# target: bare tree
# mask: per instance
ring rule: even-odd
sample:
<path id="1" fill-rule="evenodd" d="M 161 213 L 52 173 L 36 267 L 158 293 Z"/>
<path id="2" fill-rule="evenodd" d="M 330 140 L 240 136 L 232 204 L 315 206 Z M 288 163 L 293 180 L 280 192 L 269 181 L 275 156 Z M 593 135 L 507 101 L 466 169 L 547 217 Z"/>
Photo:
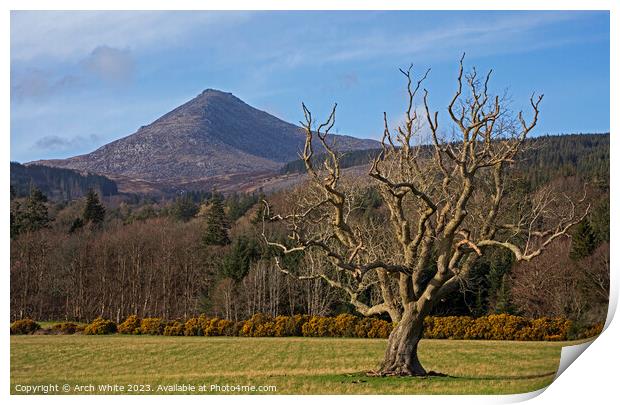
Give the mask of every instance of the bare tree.
<path id="1" fill-rule="evenodd" d="M 582 277 L 574 261 L 569 258 L 570 242 L 569 238 L 562 238 L 550 245 L 545 254 L 537 261 L 520 263 L 514 267 L 510 274 L 511 294 L 512 302 L 520 308 L 524 315 L 535 318 L 544 316 L 561 317 L 579 319 L 585 310 L 588 303 L 584 294 L 579 294 L 579 285 Z"/>
<path id="2" fill-rule="evenodd" d="M 318 316 L 327 316 L 331 310 L 331 306 L 340 300 L 341 296 L 339 289 L 335 289 L 331 287 L 321 278 L 316 278 L 303 281 L 299 287 L 301 288 L 304 300 L 304 313 L 309 315 Z M 330 265 L 326 258 L 318 252 L 308 252 L 304 257 L 302 265 L 312 273 L 317 274 L 328 271 L 325 267 Z"/>
<path id="3" fill-rule="evenodd" d="M 391 334 L 379 374 L 422 376 L 428 374 L 418 359 L 417 348 L 423 333 L 423 320 L 435 304 L 467 282 L 471 269 L 487 248 L 497 246 L 510 250 L 518 261 L 529 261 L 540 255 L 548 245 L 585 217 L 589 208 L 580 207 L 583 202 L 545 188 L 530 196 L 512 195 L 505 181 L 507 169 L 517 158 L 528 135 L 537 123 L 542 95 L 529 98 L 533 116 L 527 122 L 522 111 L 511 117 L 506 98 L 489 94 L 488 88 L 491 72 L 480 78 L 475 69 L 464 75 L 462 58 L 459 65 L 456 92 L 447 109 L 452 125 L 452 136 L 440 136 L 438 113 L 430 111 L 427 90 L 423 90 L 422 109 L 415 104 L 429 70 L 416 82 L 411 69 L 401 70 L 407 81 L 407 104 L 404 122 L 393 133 L 384 112 L 384 132 L 381 152 L 372 162 L 369 173 L 389 212 L 386 224 L 376 228 L 356 216 L 356 189 L 341 170 L 340 155 L 328 136 L 335 123 L 336 105 L 327 120 L 317 126 L 308 108 L 302 104 L 306 139 L 301 155 L 310 181 L 289 213 L 271 215 L 268 202 L 265 209 L 267 220 L 284 222 L 290 232 L 287 243 L 274 241 L 263 231 L 266 242 L 287 254 L 303 251 L 319 251 L 332 263 L 332 270 L 305 274 L 280 266 L 281 271 L 301 279 L 322 278 L 332 286 L 343 290 L 357 310 L 365 316 L 386 313 L 398 323 Z M 377 302 L 369 302 L 366 291 L 376 284 L 382 294 Z M 324 152 L 324 160 L 318 164 L 314 149 Z"/>
<path id="4" fill-rule="evenodd" d="M 527 316 L 534 317 L 550 316 L 557 317 L 563 317 L 580 322 L 593 323 L 604 322 L 606 317 L 609 293 L 609 247 L 608 243 L 602 243 L 591 255 L 576 261 L 569 257 L 570 248 L 570 239 L 568 237 L 559 239 L 550 245 L 546 253 L 537 261 L 520 263 L 512 269 L 510 276 L 512 302 Z"/>

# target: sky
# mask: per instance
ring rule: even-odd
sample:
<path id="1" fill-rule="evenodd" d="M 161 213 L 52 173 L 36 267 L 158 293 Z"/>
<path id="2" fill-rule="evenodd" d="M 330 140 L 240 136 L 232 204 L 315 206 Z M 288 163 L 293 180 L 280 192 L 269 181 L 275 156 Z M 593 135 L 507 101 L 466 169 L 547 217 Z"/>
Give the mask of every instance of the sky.
<path id="1" fill-rule="evenodd" d="M 391 125 L 397 125 L 405 109 L 406 83 L 398 69 L 413 65 L 414 74 L 422 75 L 428 68 L 432 69 L 425 84 L 431 107 L 440 111 L 440 131 L 450 131 L 446 108 L 455 90 L 459 56 L 466 53 L 465 66 L 483 72 L 493 68 L 491 91 L 510 94 L 512 111 L 527 110 L 531 93 L 544 93 L 539 122 L 533 135 L 610 131 L 610 29 L 608 11 L 377 11 L 273 12 L 151 11 L 129 12 L 107 11 L 12 11 L 11 16 L 11 161 L 25 162 L 40 159 L 61 158 L 89 152 L 105 144 L 128 135 L 209 88 L 230 92 L 249 104 L 294 124 L 303 118 L 301 102 L 305 102 L 317 117 L 325 116 L 335 101 L 338 105 L 336 132 L 358 137 L 379 139 L 383 129 L 383 111 L 387 112 Z"/>

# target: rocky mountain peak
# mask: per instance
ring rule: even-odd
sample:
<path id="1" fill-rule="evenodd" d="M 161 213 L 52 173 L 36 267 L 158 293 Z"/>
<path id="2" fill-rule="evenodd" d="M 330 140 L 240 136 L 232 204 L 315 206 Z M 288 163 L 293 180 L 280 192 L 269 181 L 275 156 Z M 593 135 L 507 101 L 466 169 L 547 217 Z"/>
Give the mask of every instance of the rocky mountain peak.
<path id="1" fill-rule="evenodd" d="M 214 176 L 230 175 L 240 173 L 276 170 L 285 163 L 297 159 L 305 138 L 301 128 L 251 106 L 232 94 L 209 87 L 197 96 L 130 135 L 103 146 L 91 153 L 66 159 L 39 161 L 35 163 L 86 171 L 113 177 L 119 176 L 155 182 L 166 182 L 193 181 Z M 377 147 L 377 141 L 359 139 L 347 136 L 333 135 L 339 138 L 337 143 L 340 150 L 367 149 Z"/>

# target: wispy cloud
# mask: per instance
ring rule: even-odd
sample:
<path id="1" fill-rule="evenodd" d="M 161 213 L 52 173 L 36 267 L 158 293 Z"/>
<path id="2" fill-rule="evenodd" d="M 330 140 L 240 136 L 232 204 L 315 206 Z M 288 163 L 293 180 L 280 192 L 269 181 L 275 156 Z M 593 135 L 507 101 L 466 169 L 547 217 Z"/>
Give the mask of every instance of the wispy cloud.
<path id="1" fill-rule="evenodd" d="M 277 50 L 270 56 L 271 62 L 265 69 L 283 67 L 294 68 L 306 64 L 319 65 L 395 57 L 405 55 L 414 57 L 420 55 L 430 58 L 454 57 L 465 49 L 471 49 L 480 56 L 510 52 L 520 52 L 566 44 L 568 41 L 581 42 L 584 37 L 575 37 L 569 40 L 565 38 L 560 42 L 549 41 L 536 36 L 536 32 L 541 28 L 583 17 L 579 12 L 545 12 L 535 14 L 519 13 L 507 16 L 486 15 L 483 23 L 477 18 L 472 18 L 430 29 L 403 34 L 381 31 L 371 32 L 364 35 L 344 35 L 334 39 L 330 38 L 309 43 L 302 39 L 309 34 L 304 31 L 287 35 L 278 46 L 272 47 Z M 519 40 L 528 34 L 533 40 L 525 44 Z M 317 36 L 322 36 L 318 31 Z"/>
<path id="2" fill-rule="evenodd" d="M 554 110 L 571 111 L 572 105 L 564 100 L 578 99 L 586 106 L 599 106 L 608 86 L 608 65 L 609 17 L 600 12 L 497 11 L 451 12 L 384 11 L 303 12 L 119 11 L 15 11 L 11 13 L 11 151 L 17 161 L 41 157 L 45 145 L 68 151 L 53 157 L 86 152 L 101 143 L 79 134 L 98 133 L 104 142 L 126 135 L 210 86 L 231 91 L 253 105 L 268 110 L 294 123 L 299 119 L 299 98 L 316 106 L 329 105 L 336 99 L 342 107 L 339 122 L 344 132 L 364 136 L 382 133 L 381 120 L 371 119 L 380 111 L 395 112 L 389 115 L 391 128 L 400 122 L 402 106 L 394 100 L 402 98 L 402 78 L 394 69 L 414 61 L 416 68 L 433 67 L 433 102 L 442 98 L 449 89 L 440 80 L 464 50 L 470 63 L 491 64 L 498 69 L 497 85 L 529 88 L 532 80 L 550 96 L 555 90 L 558 106 Z M 545 115 L 546 130 L 583 128 L 573 121 L 575 114 Z M 576 68 L 589 73 L 597 87 L 573 81 Z M 569 56 L 573 69 L 561 70 Z M 588 111 L 593 114 L 602 109 L 591 107 Z M 549 50 L 548 55 L 531 51 Z M 523 68 L 525 77 L 515 74 Z"/>
<path id="3" fill-rule="evenodd" d="M 82 63 L 85 69 L 106 81 L 118 83 L 122 83 L 128 81 L 132 76 L 134 68 L 134 62 L 131 53 L 127 50 L 122 50 L 106 46 L 98 46 L 91 53 Z"/>
<path id="4" fill-rule="evenodd" d="M 73 75 L 66 75 L 59 77 L 54 77 L 48 72 L 38 69 L 32 69 L 24 72 L 12 75 L 11 80 L 11 98 L 14 100 L 21 100 L 35 98 L 45 98 L 64 91 L 78 87 L 81 79 L 77 76 Z"/>
<path id="5" fill-rule="evenodd" d="M 69 138 L 56 135 L 50 135 L 37 139 L 32 146 L 38 150 L 48 152 L 56 152 L 71 151 L 82 148 L 91 146 L 100 142 L 102 138 L 96 134 L 91 134 L 87 136 L 77 136 Z"/>
<path id="6" fill-rule="evenodd" d="M 220 25 L 243 21 L 250 17 L 248 12 L 220 12 L 162 11 L 133 11 L 127 12 L 105 11 L 12 11 L 11 16 L 11 61 L 27 61 L 35 59 L 77 60 L 102 44 L 119 49 L 135 49 L 160 48 L 181 43 L 189 36 L 199 30 L 203 31 L 216 28 Z"/>
<path id="7" fill-rule="evenodd" d="M 74 90 L 84 86 L 92 79 L 113 85 L 126 84 L 131 80 L 134 72 L 134 61 L 130 51 L 118 49 L 107 46 L 98 46 L 87 57 L 78 62 L 58 71 L 50 68 L 46 70 L 38 68 L 21 70 L 15 69 L 11 77 L 11 98 L 15 101 L 22 101 L 28 99 L 44 99 L 70 90 Z"/>

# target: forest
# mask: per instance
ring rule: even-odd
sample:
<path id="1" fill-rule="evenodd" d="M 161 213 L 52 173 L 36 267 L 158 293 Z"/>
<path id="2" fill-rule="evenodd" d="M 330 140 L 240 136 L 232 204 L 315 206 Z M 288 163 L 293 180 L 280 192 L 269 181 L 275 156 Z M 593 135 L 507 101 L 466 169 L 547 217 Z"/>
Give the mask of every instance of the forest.
<path id="1" fill-rule="evenodd" d="M 58 201 L 32 182 L 27 192 L 11 193 L 11 319 L 90 321 L 99 316 L 119 322 L 131 315 L 169 319 L 186 319 L 201 313 L 235 321 L 263 313 L 273 316 L 302 314 L 331 316 L 357 312 L 340 290 L 333 288 L 321 278 L 298 280 L 279 270 L 276 259 L 288 268 L 320 269 L 330 265 L 323 257 L 309 253 L 285 255 L 264 242 L 264 234 L 286 245 L 287 228 L 264 220 L 264 198 L 274 207 L 286 207 L 294 197 L 304 192 L 304 184 L 265 196 L 261 193 L 224 195 L 214 190 L 187 192 L 170 199 L 128 195 L 121 203 L 107 197 L 109 188 L 97 188 L 96 184 L 84 183 L 90 190 L 82 197 Z M 550 185 L 562 190 L 585 190 L 591 208 L 587 217 L 571 230 L 571 236 L 558 239 L 539 257 L 532 261 L 516 263 L 508 250 L 490 247 L 488 253 L 476 264 L 470 282 L 448 296 L 433 309 L 432 315 L 464 315 L 513 314 L 528 317 L 564 317 L 584 326 L 605 320 L 609 287 L 609 134 L 581 134 L 533 138 L 521 159 L 510 168 L 511 185 L 523 196 Z M 388 213 L 373 185 L 358 179 L 352 173 L 350 182 L 358 182 L 359 192 L 351 213 L 370 226 L 380 224 Z M 342 167 L 350 167 L 368 163 L 372 154 L 365 151 L 343 156 Z M 380 293 L 377 286 L 369 286 L 359 299 L 371 305 Z M 289 173 L 297 171 L 298 163 L 293 162 L 282 170 Z"/>
<path id="2" fill-rule="evenodd" d="M 74 170 L 57 168 L 34 164 L 30 165 L 25 165 L 15 162 L 11 162 L 10 167 L 10 173 L 11 195 L 18 197 L 25 197 L 29 195 L 31 183 L 33 184 L 43 192 L 50 200 L 70 200 L 84 196 L 90 188 L 95 190 L 102 196 L 110 196 L 118 194 L 117 184 L 106 177 L 89 173 L 81 173 Z"/>

